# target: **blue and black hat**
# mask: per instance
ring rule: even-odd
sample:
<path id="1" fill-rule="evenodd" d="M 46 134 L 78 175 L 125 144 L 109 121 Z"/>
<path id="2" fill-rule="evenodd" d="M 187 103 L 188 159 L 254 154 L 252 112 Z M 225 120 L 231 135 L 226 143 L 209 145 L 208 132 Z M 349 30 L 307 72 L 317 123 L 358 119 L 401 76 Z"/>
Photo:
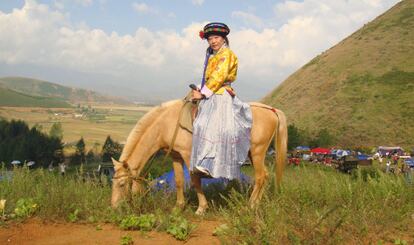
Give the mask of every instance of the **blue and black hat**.
<path id="1" fill-rule="evenodd" d="M 225 37 L 230 33 L 230 29 L 229 28 L 226 24 L 218 22 L 213 22 L 208 24 L 207 24 L 199 34 L 202 39 L 207 39 L 209 36 L 214 35 L 218 35 L 224 37 Z"/>

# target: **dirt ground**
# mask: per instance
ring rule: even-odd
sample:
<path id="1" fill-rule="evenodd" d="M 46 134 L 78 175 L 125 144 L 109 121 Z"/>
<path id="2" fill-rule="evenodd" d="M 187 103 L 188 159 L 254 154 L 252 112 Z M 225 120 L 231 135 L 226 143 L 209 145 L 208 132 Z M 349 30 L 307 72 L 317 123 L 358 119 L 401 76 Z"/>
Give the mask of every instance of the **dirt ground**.
<path id="1" fill-rule="evenodd" d="M 177 240 L 170 235 L 164 232 L 154 232 L 124 231 L 113 225 L 107 224 L 96 225 L 88 224 L 55 223 L 47 222 L 43 222 L 38 219 L 32 219 L 20 224 L 10 224 L 8 228 L 0 227 L 0 244 L 24 244 L 37 245 L 84 244 L 120 244 L 122 237 L 126 235 L 130 236 L 136 245 L 174 244 L 195 244 L 199 245 L 206 244 L 220 244 L 219 239 L 212 235 L 215 228 L 220 225 L 220 222 L 204 220 L 200 223 L 196 223 L 197 227 L 192 233 L 188 241 L 184 242 Z"/>

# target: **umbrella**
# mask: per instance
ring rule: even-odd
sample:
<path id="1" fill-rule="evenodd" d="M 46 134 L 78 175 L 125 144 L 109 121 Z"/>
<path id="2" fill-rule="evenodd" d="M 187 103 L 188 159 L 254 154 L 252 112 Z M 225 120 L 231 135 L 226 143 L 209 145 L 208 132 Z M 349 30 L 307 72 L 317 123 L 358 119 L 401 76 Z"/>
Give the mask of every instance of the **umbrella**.
<path id="1" fill-rule="evenodd" d="M 13 165 L 17 165 L 22 163 L 18 160 L 14 160 L 10 163 Z"/>
<path id="2" fill-rule="evenodd" d="M 26 165 L 29 167 L 34 165 L 35 163 L 35 161 L 29 161 Z"/>
<path id="3" fill-rule="evenodd" d="M 315 148 L 310 151 L 313 153 L 326 154 L 330 154 L 330 149 L 324 148 Z"/>

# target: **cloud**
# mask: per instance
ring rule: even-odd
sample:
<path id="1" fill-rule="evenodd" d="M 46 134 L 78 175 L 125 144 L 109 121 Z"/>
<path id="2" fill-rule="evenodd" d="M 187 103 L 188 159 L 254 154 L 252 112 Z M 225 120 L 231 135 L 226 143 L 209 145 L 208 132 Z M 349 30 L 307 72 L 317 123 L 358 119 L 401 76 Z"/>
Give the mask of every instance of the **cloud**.
<path id="1" fill-rule="evenodd" d="M 76 3 L 80 4 L 85 7 L 90 6 L 93 4 L 93 0 L 75 0 Z"/>
<path id="2" fill-rule="evenodd" d="M 262 19 L 257 16 L 253 14 L 241 11 L 233 11 L 231 14 L 232 17 L 235 18 L 242 20 L 245 26 L 252 26 L 258 28 L 259 28 L 263 27 L 263 23 Z"/>
<path id="3" fill-rule="evenodd" d="M 195 5 L 201 6 L 204 2 L 204 0 L 191 0 L 192 4 Z"/>
<path id="4" fill-rule="evenodd" d="M 68 16 L 59 9 L 52 9 L 33 0 L 26 0 L 22 9 L 14 9 L 9 13 L 0 12 L 0 33 L 8 33 L 0 38 L 0 65 L 29 67 L 30 66 L 43 67 L 44 75 L 53 70 L 65 70 L 100 80 L 105 76 L 112 86 L 126 87 L 123 93 L 131 95 L 170 98 L 181 97 L 186 90 L 188 83 L 200 81 L 206 43 L 199 39 L 198 32 L 206 23 L 193 22 L 181 30 L 162 30 L 154 31 L 141 27 L 133 33 L 121 35 L 116 32 L 108 33 L 102 30 L 72 23 Z M 333 45 L 394 4 L 397 0 L 340 0 L 336 1 L 324 0 L 305 0 L 301 2 L 287 1 L 274 6 L 274 18 L 280 18 L 278 27 L 269 25 L 267 19 L 261 19 L 253 14 L 236 11 L 232 14 L 234 18 L 243 18 L 263 27 L 258 29 L 247 27 L 240 29 L 234 28 L 229 36 L 232 50 L 239 56 L 239 75 L 235 86 L 238 93 L 246 100 L 261 98 L 292 72 L 321 52 Z M 149 6 L 136 3 L 136 10 L 151 11 Z M 94 83 L 95 88 L 102 88 L 104 81 Z"/>
<path id="5" fill-rule="evenodd" d="M 140 3 L 134 2 L 132 5 L 133 8 L 136 12 L 141 13 L 154 13 L 155 11 L 155 10 L 145 3 Z"/>

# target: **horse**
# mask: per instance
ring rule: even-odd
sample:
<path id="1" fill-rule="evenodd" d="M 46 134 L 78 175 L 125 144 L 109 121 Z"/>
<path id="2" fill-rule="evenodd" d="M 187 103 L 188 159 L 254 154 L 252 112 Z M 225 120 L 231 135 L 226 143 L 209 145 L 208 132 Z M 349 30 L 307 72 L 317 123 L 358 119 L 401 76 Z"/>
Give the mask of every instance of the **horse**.
<path id="1" fill-rule="evenodd" d="M 176 206 L 183 208 L 185 204 L 184 195 L 184 185 L 183 162 L 189 170 L 192 143 L 192 133 L 184 128 L 179 128 L 175 131 L 184 100 L 173 100 L 155 107 L 145 114 L 137 123 L 130 133 L 119 160 L 112 159 L 114 166 L 115 173 L 113 177 L 111 205 L 115 209 L 127 195 L 140 193 L 144 191 L 142 184 L 143 179 L 139 175 L 153 154 L 161 150 L 170 150 L 175 174 L 176 190 Z M 249 200 L 250 206 L 254 207 L 260 200 L 263 194 L 268 177 L 268 172 L 264 163 L 267 151 L 274 137 L 276 181 L 277 186 L 280 187 L 287 154 L 287 127 L 285 114 L 281 111 L 257 102 L 250 103 L 253 119 L 251 134 L 251 145 L 248 156 L 253 164 L 255 181 L 253 190 Z M 197 174 L 191 174 L 191 182 L 196 191 L 198 199 L 198 207 L 195 214 L 202 215 L 209 206 L 201 187 L 201 176 Z M 174 136 L 175 140 L 172 149 L 168 149 Z"/>

